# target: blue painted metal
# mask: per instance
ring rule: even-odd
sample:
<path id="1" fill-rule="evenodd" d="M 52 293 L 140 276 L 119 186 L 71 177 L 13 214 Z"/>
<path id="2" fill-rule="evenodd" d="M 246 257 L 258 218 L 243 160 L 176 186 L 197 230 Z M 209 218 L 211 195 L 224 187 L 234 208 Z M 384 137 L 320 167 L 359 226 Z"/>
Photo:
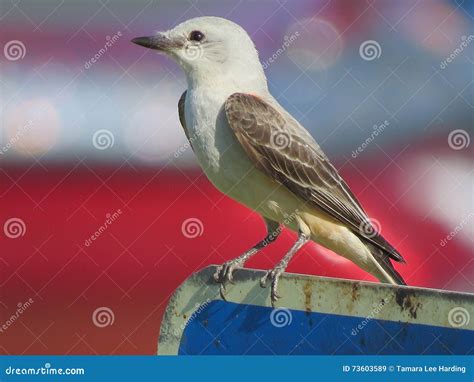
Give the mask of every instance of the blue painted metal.
<path id="1" fill-rule="evenodd" d="M 292 321 L 281 327 L 271 324 L 272 307 L 238 304 L 216 300 L 206 305 L 185 328 L 179 349 L 179 354 L 230 355 L 247 354 L 270 355 L 276 354 L 281 355 L 294 354 L 303 355 L 351 355 L 370 354 L 374 355 L 413 354 L 438 355 L 466 355 L 474 351 L 474 331 L 428 325 L 414 324 L 373 319 L 368 322 L 361 331 L 354 335 L 353 331 L 365 318 L 293 310 L 289 311 Z"/>
<path id="2" fill-rule="evenodd" d="M 238 355 L 242 354 L 281 355 L 293 354 L 306 355 L 406 355 L 410 354 L 437 355 L 474 355 L 474 294 L 337 279 L 284 273 L 280 281 L 280 299 L 276 308 L 272 308 L 268 289 L 262 289 L 259 285 L 259 280 L 265 272 L 248 269 L 237 269 L 234 275 L 234 284 L 229 284 L 226 289 L 226 302 L 221 299 L 218 286 L 212 277 L 216 268 L 212 266 L 194 274 L 179 287 L 171 298 L 162 322 L 158 347 L 158 354 L 221 354 Z"/>

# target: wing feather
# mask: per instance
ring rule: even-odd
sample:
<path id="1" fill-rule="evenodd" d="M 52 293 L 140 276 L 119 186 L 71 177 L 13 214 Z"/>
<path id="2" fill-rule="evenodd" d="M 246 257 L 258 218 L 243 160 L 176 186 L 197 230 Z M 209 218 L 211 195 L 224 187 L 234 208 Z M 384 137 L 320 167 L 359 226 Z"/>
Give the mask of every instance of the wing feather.
<path id="1" fill-rule="evenodd" d="M 178 102 L 178 110 L 179 120 L 181 124 L 187 139 L 190 144 L 190 145 L 194 152 L 194 150 L 193 145 L 186 127 L 185 114 L 185 103 L 187 91 L 184 91 L 180 98 Z"/>
<path id="2" fill-rule="evenodd" d="M 324 211 L 337 220 L 345 224 L 358 236 L 380 248 L 387 255 L 397 261 L 404 261 L 401 255 L 377 232 L 361 229 L 361 227 L 370 227 L 374 230 L 366 213 L 356 198 L 322 150 L 306 130 L 299 125 L 291 116 L 282 114 L 268 103 L 253 95 L 241 93 L 234 93 L 226 100 L 225 109 L 227 120 L 237 139 L 248 155 L 254 162 L 258 168 L 284 185 L 294 193 L 309 203 Z"/>

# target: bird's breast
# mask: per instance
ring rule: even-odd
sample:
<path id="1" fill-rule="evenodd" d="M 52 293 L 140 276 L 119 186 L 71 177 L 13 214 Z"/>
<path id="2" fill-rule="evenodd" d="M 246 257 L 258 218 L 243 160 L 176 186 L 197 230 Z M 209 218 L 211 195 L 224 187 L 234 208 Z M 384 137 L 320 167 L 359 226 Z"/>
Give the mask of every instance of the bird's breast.
<path id="1" fill-rule="evenodd" d="M 193 147 L 199 163 L 206 174 L 213 183 L 219 188 L 225 187 L 226 183 L 235 181 L 235 177 L 241 175 L 242 171 L 248 171 L 252 164 L 241 147 L 227 122 L 224 109 L 224 104 L 228 94 L 219 94 L 215 92 L 210 94 L 203 92 L 191 91 L 186 98 L 185 112 L 186 124 Z"/>
<path id="2" fill-rule="evenodd" d="M 189 132 L 190 138 L 194 137 L 192 143 L 196 156 L 201 167 L 207 176 L 214 185 L 223 192 L 227 193 L 253 166 L 229 127 L 223 114 L 216 110 L 212 113 L 208 110 L 204 110 L 197 108 L 189 117 L 191 128 Z"/>
<path id="3" fill-rule="evenodd" d="M 284 206 L 293 212 L 300 205 L 300 201 L 287 190 L 258 169 L 248 156 L 236 138 L 228 123 L 223 106 L 228 96 L 220 97 L 215 94 L 191 93 L 191 97 L 186 96 L 185 114 L 186 124 L 189 136 L 192 141 L 193 148 L 199 163 L 209 180 L 223 193 L 267 217 L 280 222 L 287 211 L 279 206 Z"/>

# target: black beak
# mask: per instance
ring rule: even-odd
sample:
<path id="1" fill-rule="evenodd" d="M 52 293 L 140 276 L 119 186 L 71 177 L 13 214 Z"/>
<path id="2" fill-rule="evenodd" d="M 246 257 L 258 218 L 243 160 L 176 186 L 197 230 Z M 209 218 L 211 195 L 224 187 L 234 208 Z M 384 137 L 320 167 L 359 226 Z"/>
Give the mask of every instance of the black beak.
<path id="1" fill-rule="evenodd" d="M 130 41 L 136 44 L 147 48 L 166 52 L 174 48 L 179 48 L 183 45 L 179 42 L 171 39 L 161 34 L 158 34 L 154 36 L 138 37 L 133 39 Z"/>

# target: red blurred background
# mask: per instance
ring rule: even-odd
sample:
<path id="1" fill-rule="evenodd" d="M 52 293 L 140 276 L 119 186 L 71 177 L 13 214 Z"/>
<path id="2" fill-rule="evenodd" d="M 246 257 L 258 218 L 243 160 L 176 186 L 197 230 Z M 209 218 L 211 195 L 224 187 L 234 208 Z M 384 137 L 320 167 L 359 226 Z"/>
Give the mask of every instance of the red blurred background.
<path id="1" fill-rule="evenodd" d="M 2 55 L 1 79 L 0 234 L 0 329 L 0 352 L 6 354 L 155 354 L 160 323 L 168 299 L 178 285 L 198 269 L 234 258 L 263 237 L 266 227 L 257 215 L 216 191 L 196 166 L 190 149 L 178 157 L 173 154 L 185 143 L 177 118 L 176 102 L 185 88 L 184 77 L 170 62 L 130 45 L 129 39 L 204 13 L 229 17 L 249 30 L 265 60 L 282 45 L 284 31 L 292 32 L 300 20 L 312 19 L 296 49 L 286 52 L 267 71 L 272 92 L 315 136 L 372 217 L 379 221 L 382 233 L 403 255 L 408 263 L 395 265 L 409 285 L 474 292 L 472 245 L 472 148 L 469 144 L 472 126 L 472 47 L 444 70 L 439 65 L 472 29 L 472 7 L 463 8 L 452 2 L 426 1 L 412 7 L 411 2 L 372 2 L 355 2 L 351 8 L 344 2 L 304 2 L 273 6 L 269 15 L 267 2 L 247 2 L 237 7 L 234 2 L 162 2 L 158 4 L 116 2 L 101 6 L 77 1 L 63 5 L 49 0 L 40 6 L 33 1 L 3 6 L 2 44 L 19 39 L 26 47 L 26 57 L 16 61 Z M 372 277 L 345 260 L 311 242 L 289 264 L 289 272 L 375 281 Z M 294 234 L 286 230 L 277 242 L 247 262 L 249 267 L 268 269 L 275 265 L 294 240 Z M 125 36 L 90 69 L 84 69 L 84 63 L 119 29 Z M 359 56 L 360 43 L 376 37 L 382 48 L 380 60 L 366 62 Z M 350 155 L 370 135 L 374 125 L 388 118 L 390 127 L 357 156 Z M 114 142 L 105 150 L 99 150 L 90 142 L 97 129 L 108 129 Z M 103 327 L 94 323 L 93 313 L 104 306 L 113 314 L 113 322 Z M 191 218 L 200 223 L 198 237 L 190 238 L 183 234 L 183 223 Z M 328 36 L 327 47 L 341 47 L 335 50 L 312 45 L 311 36 Z M 86 240 L 120 210 L 113 222 L 90 244 Z M 453 148 L 451 133 L 460 128 L 466 143 Z M 308 65 L 308 56 L 319 60 L 316 66 Z M 6 227 L 16 221 L 19 233 Z"/>

